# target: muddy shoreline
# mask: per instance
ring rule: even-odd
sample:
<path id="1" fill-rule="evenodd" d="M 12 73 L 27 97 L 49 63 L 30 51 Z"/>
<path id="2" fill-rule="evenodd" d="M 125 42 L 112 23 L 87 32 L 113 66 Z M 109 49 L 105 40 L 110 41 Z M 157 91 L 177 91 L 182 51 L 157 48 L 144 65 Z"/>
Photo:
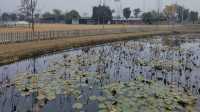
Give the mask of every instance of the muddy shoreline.
<path id="1" fill-rule="evenodd" d="M 118 34 L 102 35 L 96 36 L 78 37 L 54 40 L 33 41 L 32 42 L 20 43 L 13 43 L 5 45 L 0 45 L 0 66 L 13 63 L 19 61 L 33 57 L 38 57 L 46 54 L 50 54 L 62 51 L 67 49 L 76 48 L 87 46 L 97 45 L 106 43 L 119 41 L 126 40 L 130 40 L 140 38 L 150 38 L 153 36 L 166 35 L 170 35 L 191 34 L 197 33 L 198 35 L 200 32 L 200 30 L 189 30 L 188 28 L 188 31 L 179 30 L 173 31 L 164 31 L 146 32 L 132 33 Z"/>

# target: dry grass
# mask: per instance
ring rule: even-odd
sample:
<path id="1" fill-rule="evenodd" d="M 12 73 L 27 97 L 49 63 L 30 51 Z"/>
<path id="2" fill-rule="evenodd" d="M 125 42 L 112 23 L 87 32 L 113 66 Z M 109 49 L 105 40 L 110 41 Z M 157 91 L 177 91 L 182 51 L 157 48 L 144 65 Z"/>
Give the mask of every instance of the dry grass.
<path id="1" fill-rule="evenodd" d="M 43 54 L 50 53 L 56 51 L 62 50 L 68 48 L 85 46 L 90 45 L 94 45 L 102 43 L 117 41 L 119 40 L 132 39 L 136 37 L 144 37 L 153 35 L 164 34 L 173 34 L 175 30 L 180 33 L 200 33 L 200 27 L 198 26 L 181 26 L 171 27 L 163 26 L 159 27 L 145 26 L 148 28 L 142 28 L 142 26 L 138 27 L 135 28 L 141 28 L 141 30 L 134 33 L 114 34 L 94 36 L 81 37 L 71 38 L 66 38 L 54 40 L 50 40 L 36 41 L 21 43 L 13 43 L 4 45 L 0 45 L 0 64 L 5 64 L 9 63 L 34 56 L 38 56 Z M 70 25 L 71 28 L 68 29 L 77 28 L 87 28 L 93 27 L 94 28 L 99 27 L 97 24 L 97 26 L 89 25 L 84 26 L 80 25 Z M 141 31 L 149 28 L 153 29 L 149 31 Z M 45 27 L 42 29 L 46 29 L 46 25 L 42 27 Z M 68 28 L 64 24 L 63 28 L 64 27 Z M 113 26 L 113 28 L 116 27 L 120 27 L 118 26 Z M 17 31 L 20 29 L 16 30 L 13 29 L 13 31 Z M 58 28 L 62 28 L 59 26 L 57 26 Z M 51 26 L 55 29 L 56 27 Z M 45 30 L 48 30 L 48 26 L 47 29 Z M 10 30 L 11 29 L 7 30 L 10 31 Z"/>
<path id="2" fill-rule="evenodd" d="M 139 37 L 149 37 L 152 35 L 165 34 L 167 35 L 175 33 L 171 31 L 155 31 L 153 32 L 141 32 L 135 33 L 117 34 L 113 34 L 101 36 L 93 36 L 81 37 L 60 39 L 56 40 L 51 40 L 35 41 L 23 43 L 15 43 L 4 45 L 0 45 L 0 64 L 5 64 L 20 60 L 34 56 L 37 56 L 56 51 L 63 50 L 67 48 L 78 47 L 90 45 L 94 45 L 102 43 L 111 42 L 120 40 L 133 39 Z M 199 33 L 200 31 L 200 30 L 192 31 L 187 31 L 179 30 L 179 33 Z"/>
<path id="3" fill-rule="evenodd" d="M 57 30 L 79 30 L 94 29 L 110 28 L 121 28 L 125 26 L 123 25 L 103 25 L 105 26 L 101 25 L 76 25 L 60 24 L 36 24 L 35 29 L 38 31 L 42 31 Z M 24 32 L 31 31 L 31 29 L 27 27 L 26 28 L 24 27 L 15 27 L 13 28 L 0 28 L 0 32 Z"/>
<path id="4" fill-rule="evenodd" d="M 156 28 L 159 26 L 153 25 L 76 25 L 60 24 L 36 24 L 35 29 L 37 31 L 41 31 L 58 30 L 80 30 L 97 29 L 101 29 L 105 28 L 106 29 L 123 28 L 132 28 L 139 29 L 137 28 L 142 29 Z M 31 30 L 30 28 L 26 27 L 27 28 L 23 27 L 19 27 L 7 28 L 1 28 L 0 26 L 0 32 L 30 32 Z M 164 25 L 160 25 L 159 28 L 162 29 L 168 29 L 173 26 Z M 175 27 L 179 27 L 181 26 L 176 25 Z M 182 25 L 181 27 L 183 27 Z"/>
<path id="5" fill-rule="evenodd" d="M 135 37 L 136 36 L 143 36 L 151 34 L 152 33 L 140 33 L 136 34 L 130 33 L 128 34 L 114 34 L 103 36 L 94 36 L 84 37 L 70 38 L 54 40 L 35 41 L 31 42 L 21 43 L 16 43 L 4 45 L 0 45 L 0 62 L 1 64 L 13 62 L 18 60 L 37 55 L 39 55 L 55 51 L 62 50 L 68 48 L 84 46 L 88 45 L 92 45 L 102 43 L 109 42 L 113 41 L 126 39 L 131 36 Z"/>

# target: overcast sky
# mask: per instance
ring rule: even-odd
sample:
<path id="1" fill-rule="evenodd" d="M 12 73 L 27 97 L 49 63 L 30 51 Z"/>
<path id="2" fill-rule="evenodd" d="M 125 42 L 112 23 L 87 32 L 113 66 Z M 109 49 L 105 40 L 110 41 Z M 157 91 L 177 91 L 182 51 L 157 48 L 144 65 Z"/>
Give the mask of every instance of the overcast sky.
<path id="1" fill-rule="evenodd" d="M 82 16 L 84 13 L 88 13 L 90 15 L 92 11 L 92 7 L 98 4 L 99 3 L 98 1 L 100 0 L 38 0 L 39 4 L 38 9 L 40 9 L 41 12 L 50 11 L 55 8 L 60 9 L 63 11 L 68 11 L 72 9 L 75 9 L 79 11 Z M 129 7 L 133 9 L 136 8 L 141 8 L 144 12 L 144 10 L 146 11 L 150 10 L 155 9 L 157 10 L 159 5 L 158 0 L 121 0 L 122 7 Z M 160 0 L 161 2 L 161 7 L 163 8 L 166 4 L 177 3 L 185 6 L 186 7 L 196 11 L 200 12 L 200 0 Z M 0 0 L 0 8 L 1 12 L 0 13 L 4 11 L 11 12 L 16 12 L 19 7 L 20 1 L 21 0 Z M 109 5 L 111 8 L 116 10 L 119 9 L 120 5 L 119 3 L 115 3 L 114 0 L 104 0 L 106 1 L 106 5 Z"/>

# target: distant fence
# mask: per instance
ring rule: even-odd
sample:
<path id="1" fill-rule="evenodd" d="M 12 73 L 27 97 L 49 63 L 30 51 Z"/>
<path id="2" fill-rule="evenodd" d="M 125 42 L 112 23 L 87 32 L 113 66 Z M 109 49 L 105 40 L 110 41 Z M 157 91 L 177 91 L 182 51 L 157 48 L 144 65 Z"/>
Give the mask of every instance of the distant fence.
<path id="1" fill-rule="evenodd" d="M 75 37 L 86 36 L 90 36 L 101 35 L 110 34 L 125 33 L 138 32 L 138 29 L 140 28 L 117 28 L 115 29 L 101 29 L 83 30 L 73 30 L 67 31 L 69 30 L 57 31 L 35 31 L 34 33 L 32 32 L 0 32 L 0 44 L 14 43 L 18 42 L 22 42 L 38 40 L 49 40 L 61 38 Z M 143 31 L 142 29 L 139 31 Z"/>

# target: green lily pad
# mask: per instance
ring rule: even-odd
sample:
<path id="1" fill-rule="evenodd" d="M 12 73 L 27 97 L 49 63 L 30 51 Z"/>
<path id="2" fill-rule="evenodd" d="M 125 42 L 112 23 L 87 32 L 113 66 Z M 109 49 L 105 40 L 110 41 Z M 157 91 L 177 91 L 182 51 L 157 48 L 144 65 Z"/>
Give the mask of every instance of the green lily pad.
<path id="1" fill-rule="evenodd" d="M 93 101 L 97 100 L 97 97 L 95 96 L 90 96 L 89 99 Z"/>
<path id="2" fill-rule="evenodd" d="M 101 103 L 98 105 L 99 109 L 103 109 L 107 108 L 105 104 L 103 103 Z"/>
<path id="3" fill-rule="evenodd" d="M 74 109 L 78 109 L 79 110 L 83 108 L 83 104 L 79 103 L 75 103 L 73 106 Z"/>

